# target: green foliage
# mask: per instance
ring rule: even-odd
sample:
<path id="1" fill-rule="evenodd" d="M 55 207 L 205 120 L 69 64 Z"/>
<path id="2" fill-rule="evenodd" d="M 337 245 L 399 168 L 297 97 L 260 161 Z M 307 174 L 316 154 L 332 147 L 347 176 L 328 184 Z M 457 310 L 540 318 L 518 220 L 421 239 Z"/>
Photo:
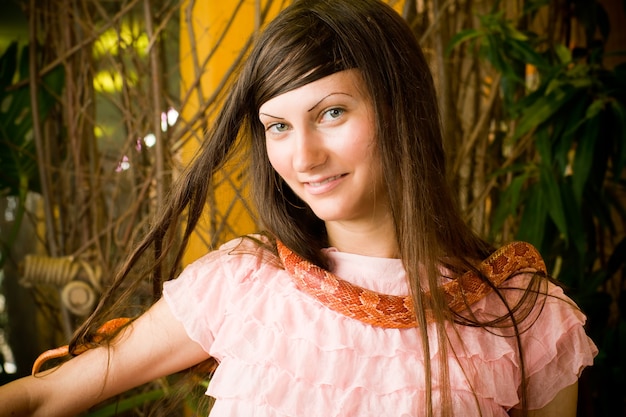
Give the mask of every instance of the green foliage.
<path id="1" fill-rule="evenodd" d="M 503 12 L 496 11 L 492 14 L 478 16 L 480 25 L 478 29 L 470 29 L 461 31 L 453 37 L 447 49 L 447 54 L 462 42 L 470 42 L 480 56 L 492 65 L 494 69 L 502 75 L 501 84 L 506 109 L 513 105 L 517 88 L 519 84 L 524 82 L 523 75 L 523 69 L 526 62 L 540 68 L 546 67 L 547 63 L 544 57 L 536 51 L 533 46 L 535 42 L 536 36 L 532 34 L 527 34 L 515 28 L 513 23 L 504 19 Z"/>
<path id="2" fill-rule="evenodd" d="M 589 333 L 601 350 L 593 369 L 599 381 L 612 388 L 594 394 L 600 399 L 597 405 L 599 416 L 623 408 L 626 368 L 623 355 L 626 344 L 626 294 L 610 289 L 624 284 L 608 285 L 610 280 L 624 281 L 626 257 L 626 238 L 617 234 L 624 226 L 626 215 L 624 200 L 616 197 L 613 191 L 626 186 L 626 63 L 610 69 L 603 66 L 603 43 L 608 37 L 608 18 L 597 1 L 571 0 L 575 18 L 586 28 L 587 44 L 570 50 L 563 44 L 546 44 L 538 34 L 520 31 L 497 10 L 479 18 L 480 27 L 458 33 L 447 50 L 465 43 L 502 76 L 503 112 L 511 129 L 503 146 L 529 142 L 532 148 L 506 170 L 494 174 L 504 179 L 504 173 L 513 177 L 495 198 L 498 202 L 492 218 L 492 239 L 496 239 L 509 219 L 515 223 L 516 238 L 530 242 L 537 246 L 553 272 L 589 317 Z M 538 84 L 531 89 L 526 83 L 525 70 L 530 65 L 537 69 Z M 525 13 L 535 13 L 545 6 L 540 2 L 530 2 Z M 621 306 L 618 317 L 609 310 L 612 304 Z"/>
<path id="3" fill-rule="evenodd" d="M 611 183 L 620 185 L 626 160 L 624 135 L 626 131 L 626 66 L 622 65 L 611 71 L 604 68 L 599 63 L 582 60 L 557 63 L 540 73 L 541 83 L 535 91 L 518 99 L 510 112 L 518 123 L 510 139 L 514 141 L 531 134 L 538 158 L 525 163 L 525 172 L 534 173 L 526 178 L 527 187 L 518 187 L 517 206 L 500 206 L 498 216 L 523 214 L 519 228 L 521 236 L 541 249 L 542 253 L 549 254 L 555 246 L 561 250 L 570 248 L 576 255 L 570 260 L 583 262 L 576 270 L 591 272 L 584 263 L 590 255 L 595 256 L 595 238 L 598 232 L 614 233 L 616 229 L 610 214 L 611 208 L 623 213 L 624 207 L 607 192 Z M 580 273 L 578 279 L 565 276 L 561 277 L 570 285 L 581 283 Z"/>
<path id="4" fill-rule="evenodd" d="M 117 416 L 126 411 L 132 410 L 138 407 L 140 407 L 147 403 L 156 401 L 162 399 L 166 393 L 160 389 L 153 390 L 141 393 L 135 394 L 118 402 L 104 406 L 85 415 L 85 417 L 108 417 Z"/>
<path id="5" fill-rule="evenodd" d="M 2 253 L 10 248 L 21 225 L 24 202 L 29 191 L 40 192 L 39 175 L 33 129 L 32 105 L 28 81 L 29 71 L 29 61 L 28 46 L 24 47 L 20 55 L 17 42 L 12 42 L 0 57 L 0 167 L 0 197 L 15 196 L 18 200 L 18 212 L 11 231 L 2 238 Z M 64 86 L 64 72 L 62 66 L 58 66 L 41 78 L 37 94 L 37 102 L 40 118 L 43 122 L 56 102 Z M 3 255 L 0 261 L 0 268 L 7 257 Z"/>
<path id="6" fill-rule="evenodd" d="M 0 58 L 0 144 L 2 151 L 0 155 L 0 163 L 3 168 L 0 174 L 0 192 L 4 195 L 20 196 L 25 190 L 39 191 L 38 171 L 33 133 L 32 108 L 29 87 L 27 81 L 29 74 L 29 61 L 28 46 L 24 47 L 18 60 L 18 44 L 13 41 Z M 45 119 L 61 92 L 64 85 L 64 73 L 62 67 L 58 66 L 43 77 L 38 92 L 38 104 L 41 120 Z"/>

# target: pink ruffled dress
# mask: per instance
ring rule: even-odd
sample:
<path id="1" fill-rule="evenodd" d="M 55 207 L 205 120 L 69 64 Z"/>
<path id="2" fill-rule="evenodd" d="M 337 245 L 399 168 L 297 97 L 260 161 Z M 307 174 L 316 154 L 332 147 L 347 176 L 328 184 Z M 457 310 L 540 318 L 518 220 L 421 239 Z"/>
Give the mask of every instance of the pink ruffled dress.
<path id="1" fill-rule="evenodd" d="M 265 253 L 250 241 L 237 239 L 189 265 L 179 278 L 165 284 L 164 297 L 174 314 L 184 325 L 189 336 L 220 363 L 206 393 L 217 399 L 210 416 L 297 416 L 324 417 L 347 416 L 371 417 L 392 416 L 422 416 L 424 396 L 424 355 L 417 329 L 391 329 L 375 327 L 347 317 L 329 309 L 298 289 L 275 257 Z M 431 358 L 434 369 L 442 359 L 449 363 L 455 415 L 464 416 L 505 417 L 509 409 L 518 405 L 521 374 L 514 338 L 497 336 L 479 328 L 457 326 L 459 339 L 452 337 L 448 357 L 441 357 L 434 339 L 430 342 Z M 550 294 L 537 320 L 522 336 L 529 382 L 529 409 L 542 408 L 563 388 L 575 382 L 584 367 L 591 365 L 598 350 L 582 329 L 586 318 L 557 287 L 550 285 Z M 381 293 L 404 295 L 409 293 L 401 260 L 360 256 L 327 249 L 335 274 L 355 284 Z M 498 302 L 492 294 L 475 304 L 473 311 L 485 317 L 499 314 Z M 519 288 L 524 286 L 529 276 L 521 275 L 506 282 L 506 286 Z M 434 387 L 434 404 L 437 404 L 437 387 Z M 505 291 L 515 297 L 519 290 Z M 451 356 L 453 350 L 459 358 L 458 362 Z"/>

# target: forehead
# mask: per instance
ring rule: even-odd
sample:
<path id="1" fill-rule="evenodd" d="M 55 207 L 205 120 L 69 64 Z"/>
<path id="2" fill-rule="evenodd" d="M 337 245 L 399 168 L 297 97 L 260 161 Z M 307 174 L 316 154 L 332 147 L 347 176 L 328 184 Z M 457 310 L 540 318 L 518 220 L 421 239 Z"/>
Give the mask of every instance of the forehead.
<path id="1" fill-rule="evenodd" d="M 294 109 L 302 107 L 310 108 L 326 98 L 335 95 L 339 96 L 343 95 L 348 96 L 354 99 L 367 99 L 369 95 L 364 81 L 359 70 L 355 69 L 350 69 L 337 72 L 272 98 L 264 103 L 260 106 L 259 113 L 271 114 L 278 111 L 286 109 Z"/>

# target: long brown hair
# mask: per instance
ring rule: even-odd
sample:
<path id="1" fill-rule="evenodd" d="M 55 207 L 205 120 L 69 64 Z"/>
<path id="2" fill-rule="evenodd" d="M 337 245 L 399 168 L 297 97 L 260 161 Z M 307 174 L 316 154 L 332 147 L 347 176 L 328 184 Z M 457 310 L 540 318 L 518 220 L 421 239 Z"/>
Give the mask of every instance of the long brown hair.
<path id="1" fill-rule="evenodd" d="M 427 398 L 426 413 L 431 416 L 434 409 L 442 410 L 441 416 L 449 414 L 451 402 L 447 362 L 437 367 L 439 375 L 432 375 L 429 348 L 425 309 L 432 308 L 440 353 L 445 359 L 448 348 L 443 323 L 454 319 L 438 286 L 439 268 L 443 261 L 454 270 L 467 270 L 490 253 L 491 247 L 474 234 L 462 219 L 446 179 L 445 158 L 435 89 L 428 65 L 415 37 L 406 23 L 392 8 L 377 0 L 300 0 L 281 12 L 259 36 L 197 156 L 174 187 L 168 204 L 149 232 L 128 260 L 94 314 L 79 331 L 72 342 L 72 346 L 84 341 L 104 316 L 112 314 L 110 307 L 113 294 L 123 287 L 129 295 L 137 286 L 141 275 L 132 283 L 126 283 L 132 269 L 147 249 L 154 248 L 156 257 L 150 268 L 158 291 L 164 260 L 169 259 L 165 279 L 174 278 L 188 240 L 205 208 L 207 193 L 214 175 L 238 149 L 250 153 L 250 186 L 262 226 L 269 235 L 280 240 L 301 256 L 323 267 L 327 266 L 321 249 L 329 245 L 324 223 L 292 192 L 270 165 L 265 146 L 265 134 L 257 116 L 260 106 L 269 99 L 339 71 L 358 68 L 373 102 L 376 122 L 376 136 L 400 253 L 409 280 L 425 354 Z M 441 404 L 433 405 L 431 399 L 433 385 L 443 385 Z M 422 294 L 429 290 L 432 295 L 427 307 Z M 177 240 L 178 228 L 185 218 L 186 227 Z M 465 317 L 464 324 L 482 325 Z"/>

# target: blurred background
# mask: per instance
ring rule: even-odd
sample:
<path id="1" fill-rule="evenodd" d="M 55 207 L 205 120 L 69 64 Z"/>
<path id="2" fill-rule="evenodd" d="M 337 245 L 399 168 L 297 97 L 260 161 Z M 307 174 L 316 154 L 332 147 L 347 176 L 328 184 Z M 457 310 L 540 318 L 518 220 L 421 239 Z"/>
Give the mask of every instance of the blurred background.
<path id="1" fill-rule="evenodd" d="M 66 343 L 79 323 L 91 312 L 102 291 L 164 201 L 171 183 L 196 150 L 256 33 L 291 1 L 283 0 L 2 0 L 0 19 L 0 384 L 28 374 L 38 353 Z M 626 416 L 626 200 L 624 168 L 626 164 L 626 1 L 620 0 L 387 0 L 412 26 L 429 60 L 438 89 L 450 175 L 466 219 L 480 234 L 496 245 L 516 239 L 532 242 L 545 258 L 551 273 L 588 316 L 587 331 L 601 350 L 594 366 L 584 372 L 580 387 L 579 416 Z M 257 231 L 256 216 L 246 197 L 246 160 L 226 166 L 207 201 L 206 214 L 182 264 L 192 261 L 216 245 L 241 234 Z M 94 409 L 89 416 L 146 415 L 154 400 L 167 396 L 170 381 L 164 378 Z M 145 298 L 138 296 L 138 304 L 151 301 L 151 286 L 146 282 Z M 192 400 L 181 413 L 193 414 Z"/>

